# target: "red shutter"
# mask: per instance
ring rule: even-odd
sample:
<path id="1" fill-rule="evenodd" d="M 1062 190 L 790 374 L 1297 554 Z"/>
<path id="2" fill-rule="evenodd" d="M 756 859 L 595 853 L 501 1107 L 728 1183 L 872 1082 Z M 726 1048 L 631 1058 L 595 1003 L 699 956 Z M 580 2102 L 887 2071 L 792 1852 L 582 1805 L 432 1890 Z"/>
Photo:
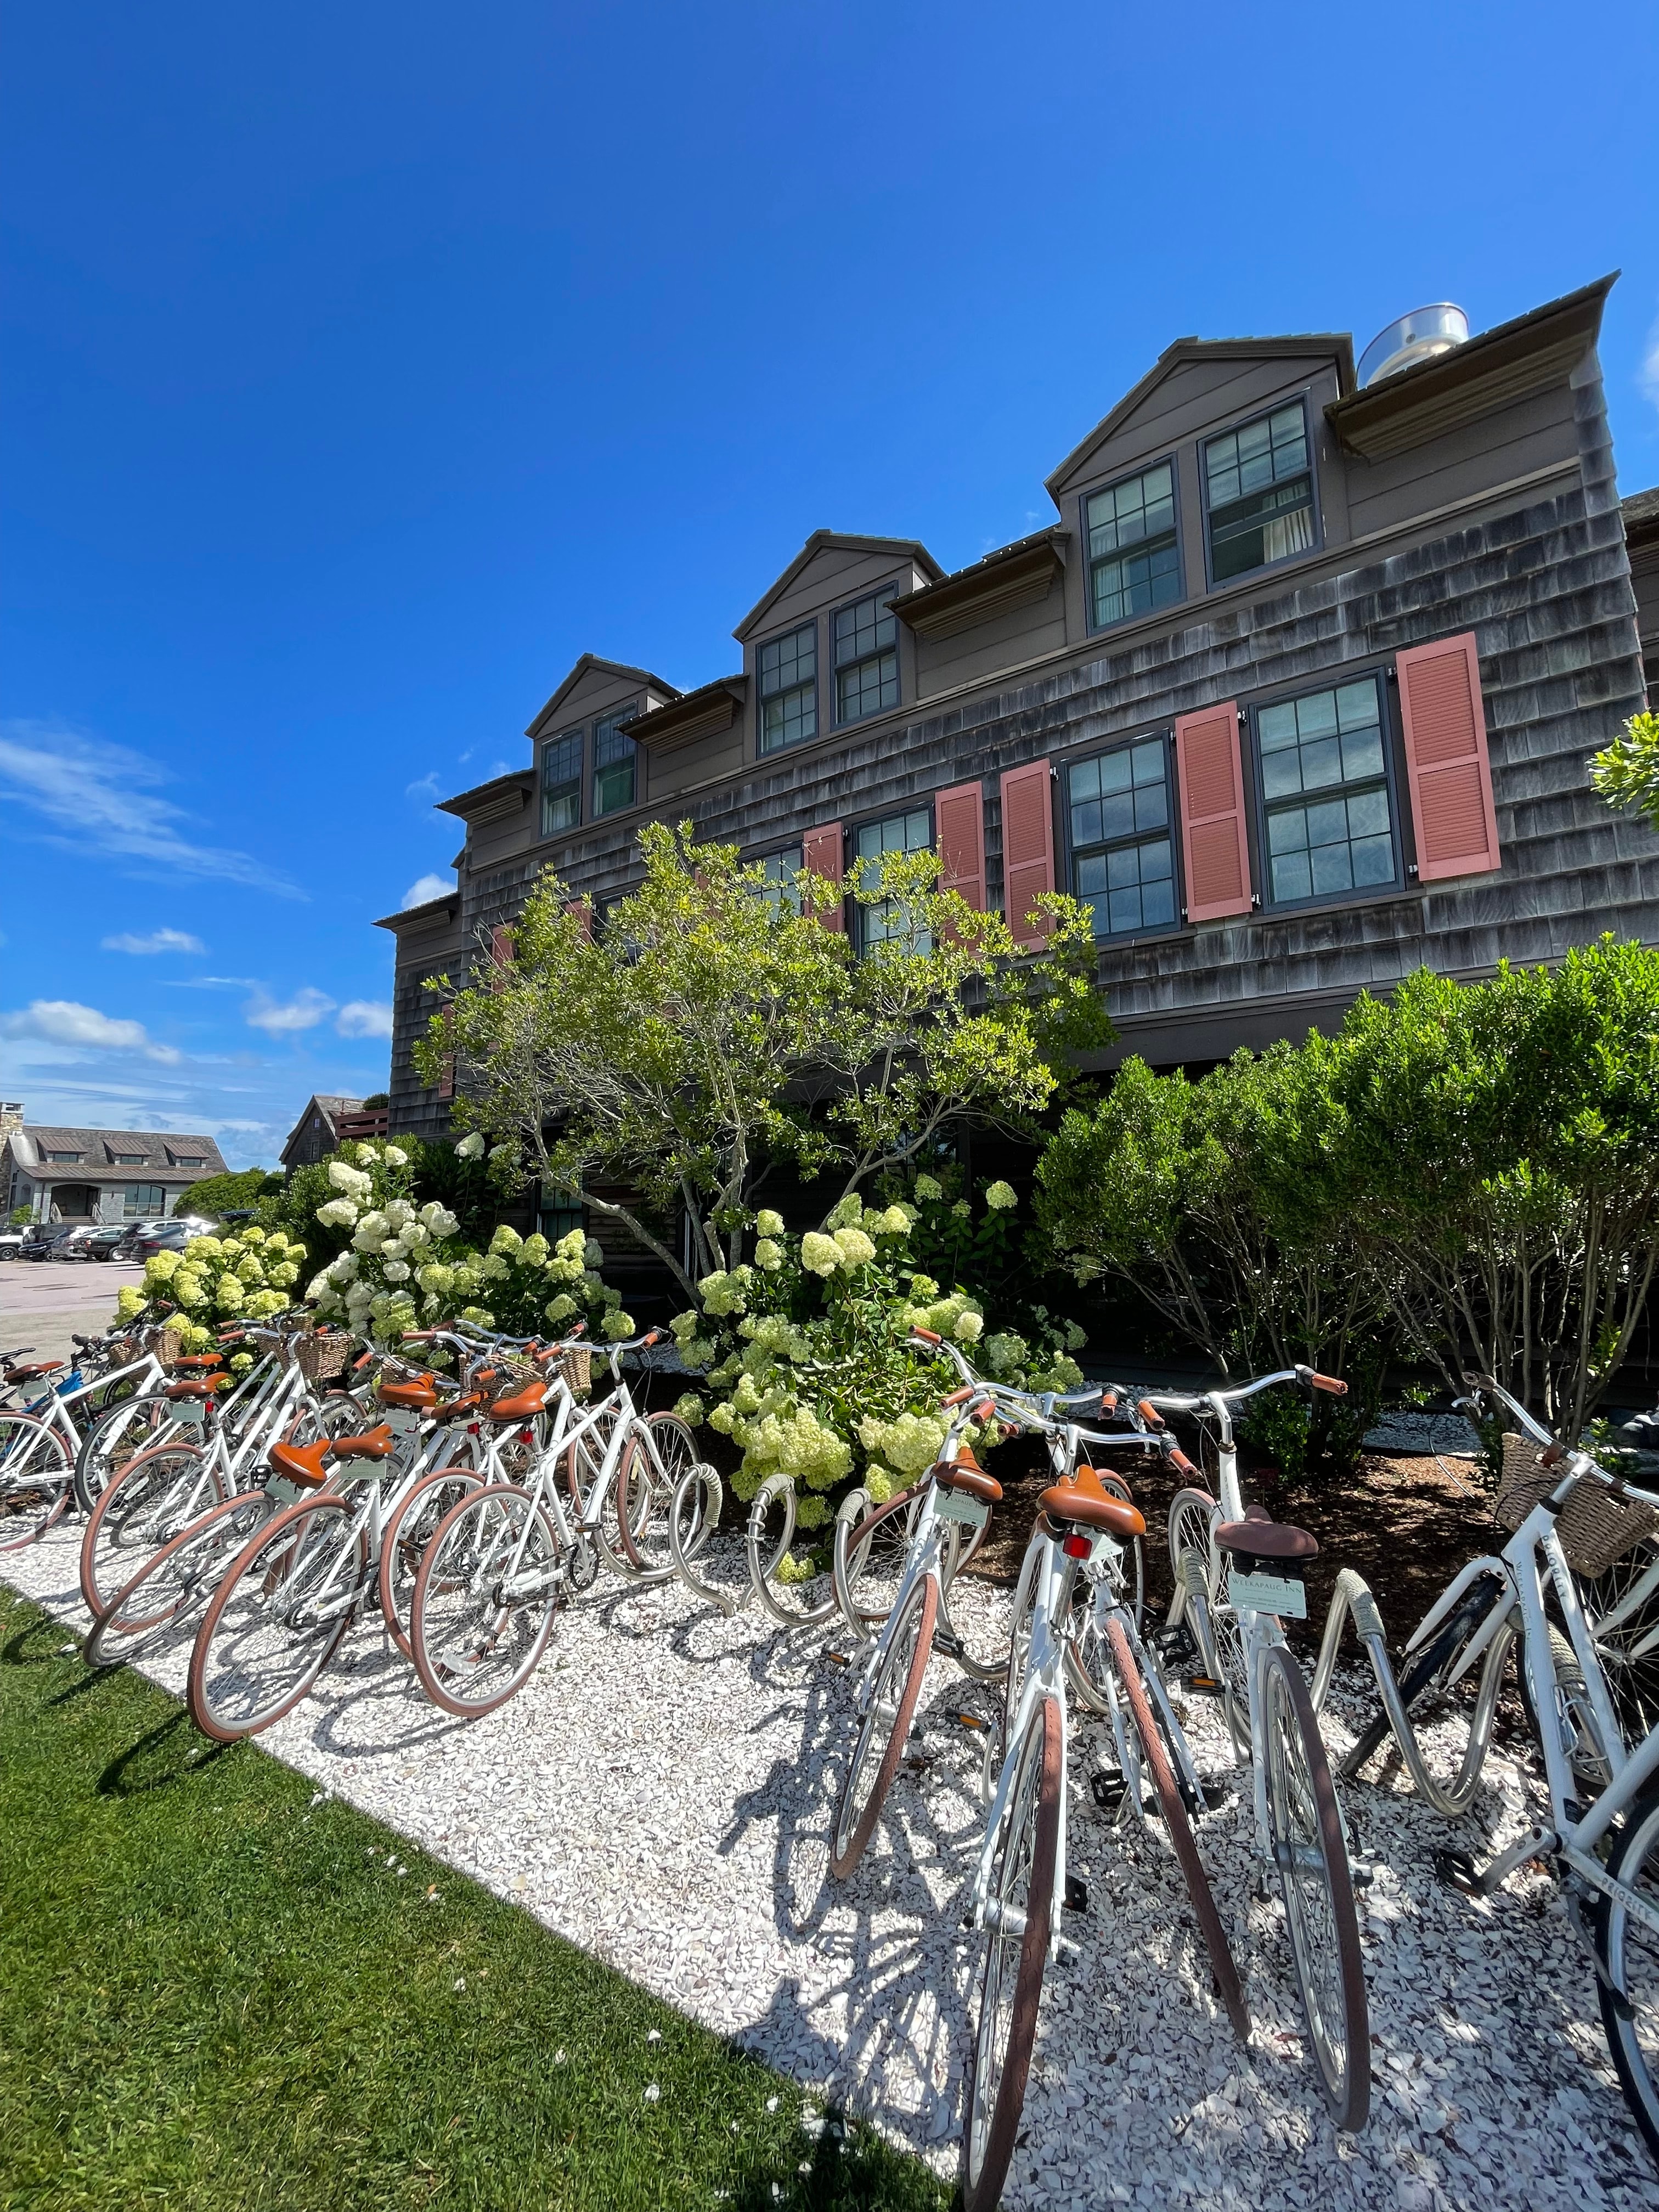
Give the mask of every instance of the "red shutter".
<path id="1" fill-rule="evenodd" d="M 1249 913 L 1252 902 L 1238 717 L 1236 702 L 1228 701 L 1176 720 L 1175 731 L 1186 889 L 1186 916 L 1192 922 Z"/>
<path id="2" fill-rule="evenodd" d="M 1396 660 L 1402 727 L 1420 882 L 1497 870 L 1501 866 L 1475 638 L 1471 632 L 1400 652 Z"/>
<path id="3" fill-rule="evenodd" d="M 844 842 L 842 826 L 838 821 L 817 826 L 804 834 L 802 868 L 834 882 L 840 882 L 844 873 Z M 844 906 L 821 912 L 818 916 L 824 927 L 837 932 L 844 930 Z"/>
<path id="4" fill-rule="evenodd" d="M 514 932 L 510 926 L 496 926 L 491 932 L 490 958 L 496 967 L 506 967 L 512 959 Z"/>
<path id="5" fill-rule="evenodd" d="M 453 1098 L 454 1089 L 455 1056 L 452 1054 L 446 1056 L 441 1066 L 437 1089 L 437 1097 L 441 1101 Z M 440 1008 L 441 1014 L 447 1018 L 452 1011 L 453 1002 L 445 1001 Z"/>
<path id="6" fill-rule="evenodd" d="M 1000 779 L 1004 880 L 1004 914 L 1015 941 L 1027 945 L 1041 943 L 1046 932 L 1026 919 L 1038 896 L 1055 890 L 1053 819 L 1049 764 L 1044 759 L 1005 772 Z"/>
<path id="7" fill-rule="evenodd" d="M 982 789 L 976 781 L 942 791 L 935 799 L 936 842 L 941 862 L 941 888 L 957 892 L 975 911 L 985 911 L 985 860 Z"/>
<path id="8" fill-rule="evenodd" d="M 592 933 L 592 915 L 591 902 L 585 899 L 566 902 L 563 911 L 566 915 L 576 921 L 582 935 L 591 940 Z"/>

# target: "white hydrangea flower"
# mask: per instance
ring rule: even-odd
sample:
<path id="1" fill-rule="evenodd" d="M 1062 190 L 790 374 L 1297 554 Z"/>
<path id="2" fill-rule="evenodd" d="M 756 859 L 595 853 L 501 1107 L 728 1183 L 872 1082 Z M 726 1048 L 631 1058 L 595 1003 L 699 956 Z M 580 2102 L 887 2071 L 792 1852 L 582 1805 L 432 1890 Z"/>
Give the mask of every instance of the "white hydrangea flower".
<path id="1" fill-rule="evenodd" d="M 802 1238 L 800 1256 L 803 1266 L 810 1271 L 826 1277 L 836 1273 L 842 1264 L 843 1254 L 833 1237 L 811 1231 Z"/>
<path id="2" fill-rule="evenodd" d="M 386 1279 L 392 1283 L 400 1284 L 410 1279 L 410 1270 L 407 1263 L 399 1259 L 390 1261 L 386 1265 L 384 1271 Z"/>
<path id="3" fill-rule="evenodd" d="M 970 1309 L 962 1312 L 954 1322 L 951 1333 L 958 1341 L 967 1344 L 975 1343 L 981 1336 L 984 1328 L 983 1315 Z"/>
<path id="4" fill-rule="evenodd" d="M 402 1168 L 409 1164 L 409 1154 L 400 1147 L 388 1144 L 386 1148 L 384 1157 L 386 1165 L 394 1168 Z"/>
<path id="5" fill-rule="evenodd" d="M 349 1195 L 362 1198 L 368 1196 L 373 1189 L 372 1177 L 336 1158 L 329 1163 L 328 1174 L 331 1184 L 337 1189 Z"/>
<path id="6" fill-rule="evenodd" d="M 781 1215 L 770 1209 L 763 1209 L 757 1213 L 756 1225 L 758 1236 L 775 1239 L 783 1234 L 784 1225 Z"/>
<path id="7" fill-rule="evenodd" d="M 849 1272 L 857 1267 L 866 1264 L 876 1257 L 876 1248 L 872 1239 L 860 1228 L 844 1226 L 835 1230 L 833 1241 L 841 1255 L 842 1264 Z"/>
<path id="8" fill-rule="evenodd" d="M 915 1179 L 914 1188 L 915 1197 L 921 1200 L 933 1200 L 942 1197 L 942 1187 L 935 1178 L 927 1174 L 919 1174 Z"/>
<path id="9" fill-rule="evenodd" d="M 460 1141 L 455 1148 L 459 1157 L 469 1160 L 479 1159 L 485 1151 L 484 1139 L 481 1133 L 474 1131 Z"/>
<path id="10" fill-rule="evenodd" d="M 360 1166 L 369 1167 L 376 1163 L 380 1156 L 374 1144 L 363 1140 L 356 1146 L 356 1156 Z"/>
<path id="11" fill-rule="evenodd" d="M 1018 1205 L 1017 1196 L 1012 1187 L 1005 1181 L 999 1180 L 990 1184 L 984 1194 L 985 1202 L 988 1207 L 994 1211 L 1011 1210 Z"/>
<path id="12" fill-rule="evenodd" d="M 458 1217 L 439 1201 L 432 1200 L 422 1206 L 420 1211 L 420 1218 L 434 1238 L 446 1238 L 454 1235 L 459 1228 Z"/>

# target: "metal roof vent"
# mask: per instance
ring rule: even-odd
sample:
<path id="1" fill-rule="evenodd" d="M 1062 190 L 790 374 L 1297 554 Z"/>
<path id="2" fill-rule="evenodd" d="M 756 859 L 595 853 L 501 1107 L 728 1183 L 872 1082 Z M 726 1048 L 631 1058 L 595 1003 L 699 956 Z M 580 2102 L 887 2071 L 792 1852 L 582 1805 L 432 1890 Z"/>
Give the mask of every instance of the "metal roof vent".
<path id="1" fill-rule="evenodd" d="M 1362 389 L 1466 343 L 1470 334 L 1465 312 L 1452 303 L 1443 302 L 1416 308 L 1387 325 L 1364 350 L 1358 364 L 1358 384 Z"/>

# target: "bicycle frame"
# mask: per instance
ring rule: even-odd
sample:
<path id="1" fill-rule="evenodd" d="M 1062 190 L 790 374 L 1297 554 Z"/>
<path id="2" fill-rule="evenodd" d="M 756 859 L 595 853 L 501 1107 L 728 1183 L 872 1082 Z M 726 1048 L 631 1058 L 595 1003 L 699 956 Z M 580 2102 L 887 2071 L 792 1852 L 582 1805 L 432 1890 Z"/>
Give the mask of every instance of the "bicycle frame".
<path id="1" fill-rule="evenodd" d="M 1001 1927 L 1000 1910 L 988 1898 L 996 1851 L 1017 1776 L 1025 1735 L 1040 1703 L 1050 1695 L 1057 1699 L 1060 1718 L 1060 1772 L 1068 1772 L 1071 1717 L 1065 1684 L 1065 1636 L 1054 1625 L 1066 1617 L 1076 1562 L 1064 1555 L 1060 1537 L 1042 1535 L 1033 1540 L 1042 1545 L 1030 1646 L 1018 1703 L 1007 1733 L 1002 1765 L 991 1800 L 966 1918 L 976 1930 L 1012 1935 L 1024 1931 Z M 1062 1899 L 1066 1895 L 1067 1792 L 1061 1788 L 1054 1893 Z M 1051 1920 L 1048 1955 L 1056 1958 L 1060 1940 L 1060 1915 Z"/>

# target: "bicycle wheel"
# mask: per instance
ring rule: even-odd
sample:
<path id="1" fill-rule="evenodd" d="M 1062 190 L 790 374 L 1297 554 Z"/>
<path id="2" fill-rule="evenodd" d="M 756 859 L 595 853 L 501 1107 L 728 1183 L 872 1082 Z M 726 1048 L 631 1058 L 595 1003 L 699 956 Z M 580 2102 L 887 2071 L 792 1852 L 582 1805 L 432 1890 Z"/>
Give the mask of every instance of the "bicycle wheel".
<path id="1" fill-rule="evenodd" d="M 158 1443 L 175 1421 L 172 1401 L 157 1393 L 114 1404 L 94 1419 L 82 1437 L 76 1458 L 74 1484 L 76 1501 L 82 1512 L 90 1514 L 102 1492 L 132 1457 Z"/>
<path id="2" fill-rule="evenodd" d="M 623 1455 L 617 1479 L 617 1522 L 625 1569 L 636 1579 L 653 1582 L 664 1579 L 676 1571 L 669 1525 L 672 1508 L 684 1476 L 699 1462 L 695 1438 L 686 1422 L 665 1411 L 638 1419 Z M 688 1540 L 693 1552 L 713 1533 L 707 1523 L 690 1532 Z"/>
<path id="3" fill-rule="evenodd" d="M 908 1741 L 933 1641 L 938 1613 L 939 1590 L 931 1573 L 915 1583 L 892 1626 L 886 1649 L 876 1671 L 837 1803 L 830 1863 L 831 1874 L 840 1880 L 851 1875 L 866 1850 Z"/>
<path id="4" fill-rule="evenodd" d="M 66 1510 L 72 1494 L 72 1471 L 68 1447 L 56 1428 L 26 1413 L 0 1413 L 0 1553 L 20 1549 L 39 1540 Z"/>
<path id="5" fill-rule="evenodd" d="M 1190 1486 L 1178 1491 L 1170 1503 L 1167 1523 L 1168 1548 L 1174 1593 L 1166 1619 L 1170 1626 L 1178 1626 L 1186 1616 L 1187 1593 L 1182 1573 L 1182 1559 L 1190 1550 L 1203 1562 L 1205 1587 L 1212 1598 L 1219 1582 L 1219 1559 L 1212 1540 L 1212 1530 L 1220 1517 L 1219 1504 L 1207 1492 Z"/>
<path id="6" fill-rule="evenodd" d="M 1449 1619 L 1408 1661 L 1397 1680 L 1401 1702 L 1412 1721 L 1425 1769 L 1451 1808 L 1462 1811 L 1473 1798 L 1488 1747 L 1504 1668 L 1517 1630 L 1513 1614 L 1499 1626 L 1479 1663 L 1465 1669 L 1469 1644 L 1486 1627 L 1495 1607 L 1506 1601 L 1506 1586 L 1497 1575 L 1486 1574 L 1475 1581 Z M 1393 1732 L 1386 1711 L 1379 1711 L 1339 1765 L 1341 1779 L 1352 1780 Z"/>
<path id="7" fill-rule="evenodd" d="M 1004 1679 L 1008 1668 L 1012 1621 L 1010 1593 L 984 1577 L 963 1577 L 962 1569 L 977 1546 L 981 1531 L 969 1531 L 962 1524 L 952 1524 L 943 1565 L 939 1645 L 974 1680 L 988 1682 Z"/>
<path id="8" fill-rule="evenodd" d="M 413 1659 L 409 1626 L 415 1583 L 422 1557 L 441 1522 L 453 1506 L 482 1486 L 484 1478 L 476 1468 L 458 1458 L 423 1475 L 393 1510 L 384 1528 L 376 1581 L 380 1607 L 385 1628 L 404 1657 Z"/>
<path id="9" fill-rule="evenodd" d="M 86 1604 L 96 1618 L 151 1555 L 228 1493 L 217 1461 L 199 1445 L 162 1443 L 131 1460 L 100 1494 L 83 1532 L 79 1559 L 80 1585 Z"/>
<path id="10" fill-rule="evenodd" d="M 346 1633 L 367 1563 L 366 1548 L 345 1500 L 323 1492 L 285 1508 L 233 1560 L 206 1610 L 192 1651 L 185 1698 L 191 1717 L 204 1734 L 226 1743 L 264 1729 L 302 1700 Z"/>
<path id="11" fill-rule="evenodd" d="M 1597 1990 L 1605 2034 L 1623 2094 L 1651 2153 L 1659 2159 L 1659 1936 L 1632 1913 L 1624 1897 L 1598 1895 L 1594 1926 L 1600 1958 L 1624 2002 L 1598 1977 Z M 1638 1797 L 1615 1832 L 1606 1866 L 1609 1876 L 1651 1912 L 1659 1911 L 1659 1793 Z"/>
<path id="12" fill-rule="evenodd" d="M 1659 1723 L 1659 1546 L 1644 1541 L 1634 1547 L 1593 1581 L 1576 1577 L 1581 1602 L 1626 1743 L 1640 1744 Z"/>
<path id="13" fill-rule="evenodd" d="M 915 1516 L 921 1501 L 920 1492 L 903 1492 L 879 1506 L 872 1503 L 866 1491 L 857 1488 L 845 1498 L 837 1511 L 832 1539 L 832 1580 L 836 1596 L 849 1627 L 862 1638 L 878 1633 L 887 1618 L 902 1582 Z"/>
<path id="14" fill-rule="evenodd" d="M 1050 1695 L 1036 1705 L 1024 1735 L 994 1853 L 987 1904 L 988 1941 L 964 2118 L 963 2191 L 963 2212 L 994 2212 L 1013 2151 L 1024 2098 L 1049 1940 L 1058 1853 L 1063 1783 L 1060 1700 Z"/>
<path id="15" fill-rule="evenodd" d="M 1230 1948 L 1168 1751 L 1135 1656 L 1121 1621 L 1112 1618 L 1107 1623 L 1107 1638 L 1118 1686 L 1131 1712 L 1145 1769 L 1152 1782 L 1167 1838 L 1179 1865 L 1210 1960 L 1215 1990 L 1240 2041 L 1249 2041 L 1249 2016 L 1242 1984 Z M 1125 1778 L 1139 1801 L 1139 1775 L 1128 1773 Z"/>
<path id="16" fill-rule="evenodd" d="M 833 1577 L 827 1559 L 828 1545 L 811 1549 L 804 1541 L 799 1557 L 793 1547 L 798 1526 L 794 1478 L 779 1473 L 766 1479 L 750 1505 L 745 1537 L 750 1578 L 763 1606 L 775 1621 L 790 1629 L 817 1625 L 829 1618 L 837 1609 Z"/>
<path id="17" fill-rule="evenodd" d="M 427 1693 L 441 1709 L 468 1718 L 494 1711 L 514 1695 L 534 1668 L 552 1632 L 562 1580 L 561 1546 L 553 1522 L 526 1492 L 514 1485 L 490 1484 L 475 1491 L 446 1514 L 428 1546 L 416 1576 L 410 1613 L 410 1639 L 415 1668 Z"/>
<path id="18" fill-rule="evenodd" d="M 1293 1965 L 1328 2105 L 1337 2127 L 1352 2133 L 1363 2126 L 1368 2112 L 1370 2073 L 1369 2021 L 1362 1954 L 1343 1825 L 1306 1684 L 1288 1647 L 1276 1644 L 1267 1652 L 1261 1678 L 1267 1793 L 1272 1844 L 1283 1890 Z"/>
<path id="19" fill-rule="evenodd" d="M 1552 1623 L 1548 1625 L 1548 1642 L 1554 1680 L 1555 1717 L 1567 1754 L 1570 1769 L 1586 1803 L 1592 1802 L 1613 1779 L 1613 1765 L 1589 1692 L 1583 1671 L 1569 1638 Z M 1529 1729 L 1541 1753 L 1542 1733 L 1534 1700 L 1523 1646 L 1517 1661 L 1517 1683 Z"/>
<path id="20" fill-rule="evenodd" d="M 131 1662 L 177 1629 L 210 1598 L 231 1561 L 277 1509 L 264 1492 L 240 1493 L 213 1507 L 180 1531 L 144 1563 L 99 1616 L 82 1650 L 88 1664 L 94 1666 Z"/>

